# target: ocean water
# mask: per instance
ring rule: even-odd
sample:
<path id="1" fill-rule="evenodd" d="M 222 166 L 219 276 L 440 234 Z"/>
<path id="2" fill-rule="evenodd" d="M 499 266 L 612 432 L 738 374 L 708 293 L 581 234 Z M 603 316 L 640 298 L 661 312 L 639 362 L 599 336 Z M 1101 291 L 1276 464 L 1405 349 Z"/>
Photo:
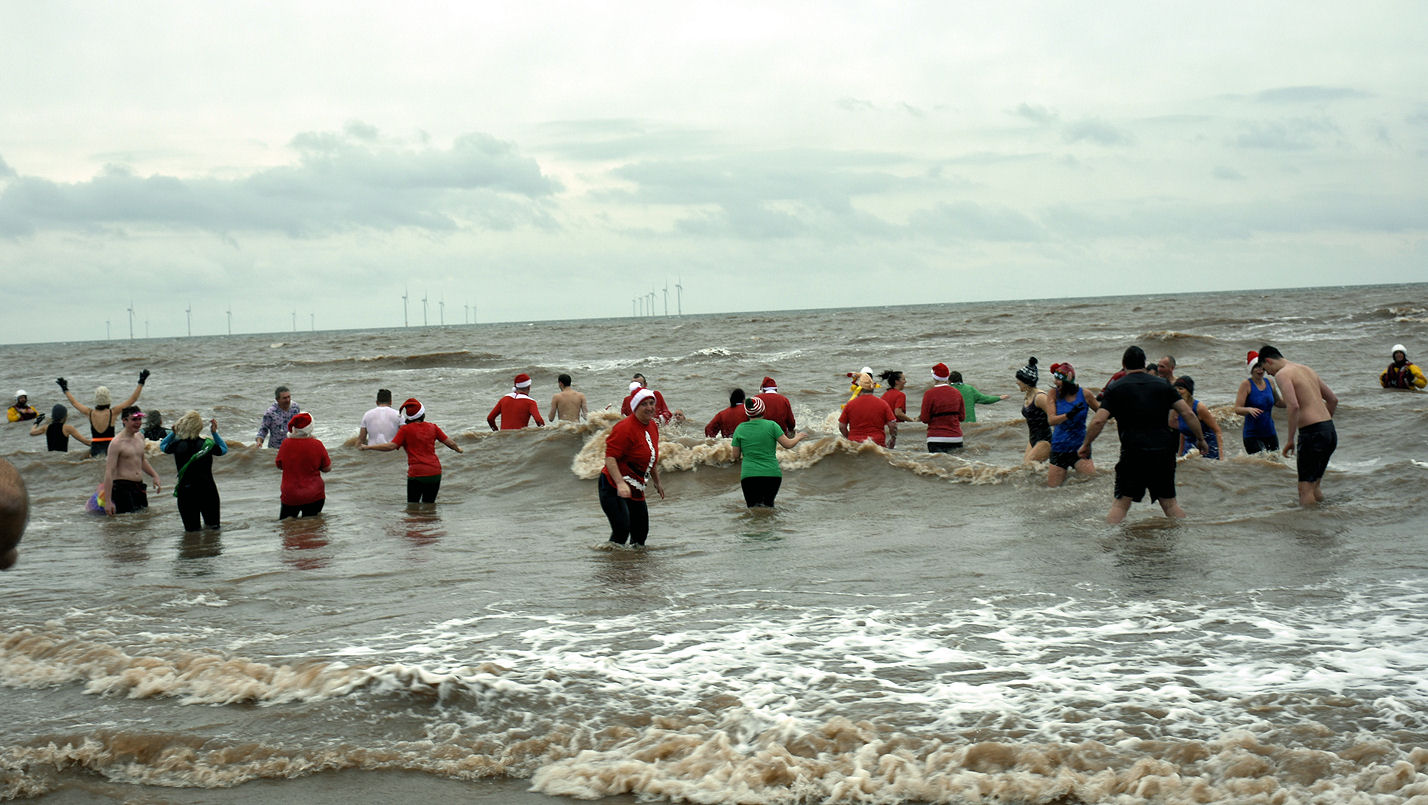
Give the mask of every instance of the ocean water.
<path id="1" fill-rule="evenodd" d="M 104 519 L 83 510 L 104 469 L 84 452 L 52 454 L 22 425 L 0 426 L 0 450 L 30 484 L 33 511 L 17 567 L 0 576 L 0 797 L 56 802 L 553 802 L 581 800 L 723 803 L 1428 803 L 1428 395 L 1377 388 L 1394 342 L 1428 358 L 1428 285 L 1295 290 L 32 345 L 2 348 L 5 387 L 25 387 L 41 411 L 62 400 L 52 379 L 63 374 L 81 401 L 102 383 L 122 399 L 142 367 L 153 371 L 140 403 L 172 420 L 190 407 L 216 419 L 234 451 L 214 461 L 224 528 L 186 536 L 167 489 L 145 513 Z M 1147 502 L 1116 527 L 1105 525 L 1117 445 L 1113 426 L 1096 443 L 1097 476 L 1046 489 L 1046 466 L 1021 463 L 1027 435 L 1012 374 L 1029 357 L 1074 363 L 1085 386 L 1100 386 L 1131 342 L 1176 357 L 1226 431 L 1227 460 L 1183 459 L 1176 480 L 1188 519 L 1171 523 Z M 1243 454 L 1233 402 L 1248 351 L 1266 342 L 1316 369 L 1339 396 L 1338 443 L 1319 510 L 1298 508 L 1292 460 Z M 648 551 L 610 551 L 594 488 L 606 432 L 634 371 L 642 371 L 690 421 L 661 431 L 666 500 L 652 502 Z M 919 424 L 905 424 L 895 451 L 840 440 L 835 422 L 850 370 L 904 369 L 912 412 L 941 360 L 983 391 L 1014 398 L 979 408 L 961 455 L 926 455 Z M 746 511 L 727 442 L 701 435 L 734 385 L 752 391 L 765 374 L 776 378 L 810 437 L 781 456 L 786 474 L 776 511 Z M 277 383 L 289 385 L 334 459 L 323 517 L 279 522 L 274 452 L 252 447 L 258 420 Z M 435 506 L 406 505 L 403 454 L 357 452 L 354 433 L 378 386 L 417 399 L 466 452 L 440 451 L 445 477 Z M 531 373 L 544 411 L 558 372 L 570 372 L 592 407 L 590 422 L 492 434 L 483 419 L 517 372 Z M 167 485 L 175 474 L 171 457 L 151 456 Z"/>

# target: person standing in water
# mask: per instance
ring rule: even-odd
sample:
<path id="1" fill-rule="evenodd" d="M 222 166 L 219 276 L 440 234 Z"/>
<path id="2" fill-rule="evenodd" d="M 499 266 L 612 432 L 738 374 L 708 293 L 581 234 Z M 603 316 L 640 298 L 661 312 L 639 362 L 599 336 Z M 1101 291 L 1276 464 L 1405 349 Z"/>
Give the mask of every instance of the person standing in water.
<path id="1" fill-rule="evenodd" d="M 979 404 L 990 405 L 1009 398 L 1008 394 L 996 395 L 990 395 L 982 393 L 970 384 L 964 382 L 962 374 L 957 371 L 952 371 L 949 377 L 950 385 L 959 391 L 963 398 L 966 411 L 966 417 L 963 424 L 976 423 L 975 406 Z"/>
<path id="2" fill-rule="evenodd" d="M 537 403 L 529 394 L 533 380 L 528 375 L 522 372 L 513 379 L 513 390 L 499 399 L 488 415 L 487 422 L 492 431 L 525 429 L 533 417 L 538 427 L 544 426 L 545 421 L 542 417 Z M 497 419 L 501 422 L 498 428 Z"/>
<path id="3" fill-rule="evenodd" d="M 1264 366 L 1259 361 L 1259 352 L 1249 351 L 1246 359 L 1249 377 L 1240 384 L 1235 403 L 1235 412 L 1244 417 L 1242 436 L 1245 452 L 1252 455 L 1262 451 L 1275 452 L 1279 451 L 1279 442 L 1272 412 L 1272 408 L 1285 408 L 1285 403 L 1274 381 L 1267 377 Z"/>
<path id="4" fill-rule="evenodd" d="M 414 398 L 404 401 L 401 411 L 405 422 L 391 441 L 380 444 L 359 446 L 360 450 L 391 451 L 400 448 L 406 450 L 408 462 L 407 503 L 434 503 L 440 488 L 442 477 L 442 466 L 434 447 L 437 442 L 459 453 L 465 452 L 438 426 L 425 421 L 426 411 L 421 403 Z"/>
<path id="5" fill-rule="evenodd" d="M 68 452 L 68 443 L 70 438 L 74 438 L 87 446 L 91 445 L 91 440 L 85 436 L 75 427 L 67 422 L 68 410 L 63 404 L 54 404 L 50 416 L 51 422 L 45 426 L 42 421 L 37 421 L 35 425 L 30 432 L 31 436 L 46 435 L 47 450 L 51 452 Z M 44 420 L 42 415 L 39 419 Z"/>
<path id="6" fill-rule="evenodd" d="M 174 484 L 174 494 L 185 532 L 195 532 L 204 527 L 215 529 L 220 528 L 221 499 L 212 474 L 213 457 L 227 454 L 227 445 L 218 433 L 216 419 L 208 420 L 210 438 L 202 438 L 203 421 L 197 411 L 190 410 L 176 421 L 172 431 L 161 440 L 160 447 L 162 452 L 173 455 L 177 474 Z"/>
<path id="7" fill-rule="evenodd" d="M 781 425 L 764 418 L 766 407 L 763 400 L 756 396 L 745 401 L 744 406 L 748 420 L 737 427 L 732 438 L 733 458 L 741 463 L 741 485 L 747 508 L 763 507 L 772 508 L 781 485 L 782 473 L 777 457 L 777 447 L 793 448 L 807 434 L 799 433 L 791 437 L 786 436 Z"/>
<path id="8" fill-rule="evenodd" d="M 882 397 L 892 410 L 898 422 L 909 422 L 914 420 L 907 414 L 907 396 L 903 390 L 907 384 L 904 372 L 894 370 L 886 370 L 878 376 L 885 381 L 887 388 Z"/>
<path id="9" fill-rule="evenodd" d="M 93 407 L 86 406 L 78 401 L 70 392 L 65 378 L 61 377 L 55 381 L 73 407 L 88 418 L 91 430 L 90 455 L 95 456 L 106 454 L 112 441 L 115 437 L 115 420 L 110 391 L 106 386 L 96 388 Z M 134 405 L 140 397 L 150 371 L 146 369 L 139 374 L 138 384 L 130 396 L 119 406 L 121 410 Z"/>
<path id="10" fill-rule="evenodd" d="M 550 408 L 547 418 L 552 424 L 558 421 L 577 422 L 584 421 L 588 414 L 586 395 L 572 388 L 573 382 L 570 374 L 562 373 L 557 378 L 558 390 L 551 399 Z"/>
<path id="11" fill-rule="evenodd" d="M 1222 457 L 1223 435 L 1219 425 L 1209 407 L 1194 398 L 1195 382 L 1190 375 L 1180 375 L 1173 384 L 1177 392 L 1190 407 L 1194 417 L 1199 419 L 1208 450 L 1202 453 L 1204 457 L 1219 461 Z M 1178 454 L 1182 456 L 1187 455 L 1193 445 L 1191 441 L 1192 432 L 1184 416 L 1177 413 L 1171 415 L 1170 424 L 1178 430 L 1180 443 Z"/>
<path id="12" fill-rule="evenodd" d="M 1024 454 L 1023 463 L 1046 461 L 1050 457 L 1052 432 L 1047 415 L 1041 404 L 1046 397 L 1045 393 L 1037 388 L 1039 377 L 1038 363 L 1035 356 L 1031 356 L 1025 366 L 1015 372 L 1015 377 L 1018 387 L 1024 394 L 1024 403 L 1021 412 L 1027 424 L 1029 436 L 1029 444 Z"/>
<path id="13" fill-rule="evenodd" d="M 268 441 L 268 447 L 280 449 L 283 442 L 293 429 L 290 425 L 291 421 L 300 411 L 299 405 L 293 403 L 290 389 L 285 386 L 278 386 L 274 393 L 274 403 L 269 406 L 262 417 L 255 441 L 255 447 L 262 448 L 265 435 Z"/>
<path id="14" fill-rule="evenodd" d="M 283 472 L 280 490 L 280 519 L 315 516 L 321 513 L 325 505 L 325 485 L 321 474 L 331 470 L 331 459 L 322 442 L 312 436 L 313 418 L 308 412 L 298 412 L 288 419 L 287 426 L 289 433 L 281 440 L 275 460 L 275 466 Z"/>
<path id="15" fill-rule="evenodd" d="M 659 450 L 659 431 L 655 391 L 641 387 L 632 394 L 631 413 L 612 428 L 606 438 L 604 466 L 597 482 L 597 489 L 600 505 L 611 526 L 609 542 L 618 545 L 631 544 L 643 547 L 649 534 L 649 516 L 645 492 L 651 484 L 662 500 L 665 496 L 658 468 Z"/>
<path id="16" fill-rule="evenodd" d="M 1079 451 L 1085 437 L 1088 410 L 1098 410 L 1101 404 L 1093 397 L 1088 397 L 1076 382 L 1075 368 L 1068 362 L 1053 363 L 1050 370 L 1053 378 L 1054 395 L 1041 395 L 1039 403 L 1052 428 L 1051 449 L 1046 486 L 1054 488 L 1061 486 L 1072 468 L 1083 475 L 1090 476 L 1096 473 L 1089 449 L 1083 457 Z"/>
<path id="17" fill-rule="evenodd" d="M 1337 406 L 1337 397 L 1312 368 L 1287 361 L 1276 347 L 1265 345 L 1259 349 L 1259 361 L 1278 382 L 1286 404 L 1288 421 L 1282 453 L 1286 458 L 1296 453 L 1296 436 L 1299 440 L 1297 462 L 1299 500 L 1301 506 L 1310 507 L 1324 500 L 1320 485 L 1331 456 L 1337 445 L 1337 434 L 1332 418 Z"/>
<path id="18" fill-rule="evenodd" d="M 705 435 L 710 438 L 731 437 L 738 426 L 749 419 L 744 405 L 746 397 L 745 393 L 741 388 L 736 388 L 731 391 L 729 399 L 729 407 L 722 410 L 709 420 L 705 427 Z"/>
<path id="19" fill-rule="evenodd" d="M 149 506 L 142 477 L 145 473 L 152 478 L 155 494 L 161 491 L 160 477 L 148 461 L 145 453 L 146 443 L 141 433 L 144 415 L 136 406 L 129 406 L 121 410 L 122 432 L 111 441 L 106 454 L 105 475 L 100 495 L 104 501 L 105 513 L 111 515 L 142 511 Z"/>
<path id="20" fill-rule="evenodd" d="M 934 386 L 923 394 L 918 421 L 927 425 L 926 445 L 928 453 L 951 453 L 963 448 L 962 424 L 965 414 L 965 402 L 960 392 L 950 384 L 951 372 L 944 363 L 938 363 L 930 370 L 934 380 Z"/>

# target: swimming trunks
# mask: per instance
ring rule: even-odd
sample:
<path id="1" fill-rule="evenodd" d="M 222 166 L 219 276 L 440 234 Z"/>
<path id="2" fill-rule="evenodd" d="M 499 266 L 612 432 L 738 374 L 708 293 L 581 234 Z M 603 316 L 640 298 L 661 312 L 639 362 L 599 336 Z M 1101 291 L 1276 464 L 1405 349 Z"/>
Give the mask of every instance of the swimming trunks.
<path id="1" fill-rule="evenodd" d="M 1051 442 L 1052 432 L 1045 411 L 1035 404 L 1035 395 L 1032 402 L 1022 408 L 1022 414 L 1027 423 L 1029 434 L 1029 444 L 1034 445 L 1042 441 Z"/>
<path id="2" fill-rule="evenodd" d="M 1079 450 L 1056 452 L 1052 452 L 1050 456 L 1050 461 L 1051 465 L 1067 469 L 1071 469 L 1082 459 L 1078 451 Z M 1089 451 L 1086 460 L 1091 458 Z"/>
<path id="3" fill-rule="evenodd" d="M 1177 497 L 1174 482 L 1176 465 L 1174 450 L 1159 450 L 1123 449 L 1115 469 L 1114 494 L 1115 498 L 1130 498 L 1138 503 L 1141 499 L 1148 490 L 1153 500 L 1169 500 Z"/>
<path id="4" fill-rule="evenodd" d="M 1325 473 L 1329 460 L 1337 445 L 1337 434 L 1332 420 L 1327 420 L 1301 427 L 1298 434 L 1296 454 L 1297 458 L 1298 480 L 1302 483 L 1311 483 L 1319 481 Z"/>
<path id="5" fill-rule="evenodd" d="M 111 498 L 114 505 L 116 514 L 130 513 L 146 509 L 148 505 L 145 484 L 141 481 L 136 481 L 121 479 L 114 479 L 111 485 Z"/>

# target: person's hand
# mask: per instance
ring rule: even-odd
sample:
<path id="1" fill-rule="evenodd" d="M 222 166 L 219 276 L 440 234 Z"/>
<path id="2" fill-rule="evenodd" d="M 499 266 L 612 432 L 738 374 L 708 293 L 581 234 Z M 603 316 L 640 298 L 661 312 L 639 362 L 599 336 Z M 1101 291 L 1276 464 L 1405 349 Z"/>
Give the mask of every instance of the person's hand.
<path id="1" fill-rule="evenodd" d="M 1089 459 L 1091 455 L 1091 449 L 1089 445 L 1084 443 L 1077 449 L 1077 454 L 1080 459 Z"/>
<path id="2" fill-rule="evenodd" d="M 43 422 L 47 414 L 41 413 L 36 416 L 34 422 L 36 427 Z"/>
<path id="3" fill-rule="evenodd" d="M 1287 458 L 1293 455 L 1295 448 L 1294 442 L 1290 439 L 1286 444 L 1282 451 L 1282 455 Z"/>
<path id="4" fill-rule="evenodd" d="M 66 378 L 60 377 L 56 379 L 57 385 L 61 388 L 62 392 L 68 392 L 68 384 Z"/>
<path id="5" fill-rule="evenodd" d="M 1248 415 L 1254 417 L 1259 417 L 1263 413 L 1262 409 L 1252 407 L 1247 409 Z"/>
<path id="6" fill-rule="evenodd" d="M 210 419 L 209 421 L 210 433 L 217 433 L 217 428 L 216 419 Z"/>
<path id="7" fill-rule="evenodd" d="M 149 369 L 145 369 L 140 372 L 138 382 L 139 385 L 144 385 L 147 379 L 151 373 Z"/>
<path id="8" fill-rule="evenodd" d="M 1202 436 L 1196 440 L 1196 446 L 1202 456 L 1208 456 L 1209 450 L 1207 440 Z"/>
<path id="9" fill-rule="evenodd" d="M 106 514 L 111 516 L 116 513 L 116 508 L 114 502 L 111 500 L 106 500 L 104 506 L 104 510 Z"/>
<path id="10" fill-rule="evenodd" d="M 655 486 L 657 492 L 661 500 L 665 499 L 665 493 L 663 489 L 662 484 L 656 483 Z"/>
<path id="11" fill-rule="evenodd" d="M 617 496 L 621 498 L 630 499 L 632 496 L 631 490 L 628 484 L 622 480 L 617 483 Z"/>
<path id="12" fill-rule="evenodd" d="M 156 494 L 161 492 L 162 487 L 159 479 L 155 478 L 153 481 L 153 489 Z"/>

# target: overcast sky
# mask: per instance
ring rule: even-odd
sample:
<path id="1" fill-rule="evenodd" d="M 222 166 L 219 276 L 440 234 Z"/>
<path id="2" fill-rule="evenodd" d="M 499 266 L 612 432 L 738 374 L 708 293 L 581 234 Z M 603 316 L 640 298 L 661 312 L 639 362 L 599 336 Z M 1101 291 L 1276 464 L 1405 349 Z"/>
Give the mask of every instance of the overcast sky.
<path id="1" fill-rule="evenodd" d="M 137 335 L 184 335 L 190 305 L 196 333 L 252 332 L 401 325 L 404 290 L 410 323 L 444 320 L 506 321 L 631 315 L 635 297 L 657 289 L 655 309 L 689 313 L 1130 293 L 1421 281 L 1428 277 L 1428 3 L 1190 2 L 668 2 L 40 2 L 0 0 L 0 262 L 5 269 L 0 335 L 6 342 L 97 339 L 128 336 L 131 298 Z"/>

